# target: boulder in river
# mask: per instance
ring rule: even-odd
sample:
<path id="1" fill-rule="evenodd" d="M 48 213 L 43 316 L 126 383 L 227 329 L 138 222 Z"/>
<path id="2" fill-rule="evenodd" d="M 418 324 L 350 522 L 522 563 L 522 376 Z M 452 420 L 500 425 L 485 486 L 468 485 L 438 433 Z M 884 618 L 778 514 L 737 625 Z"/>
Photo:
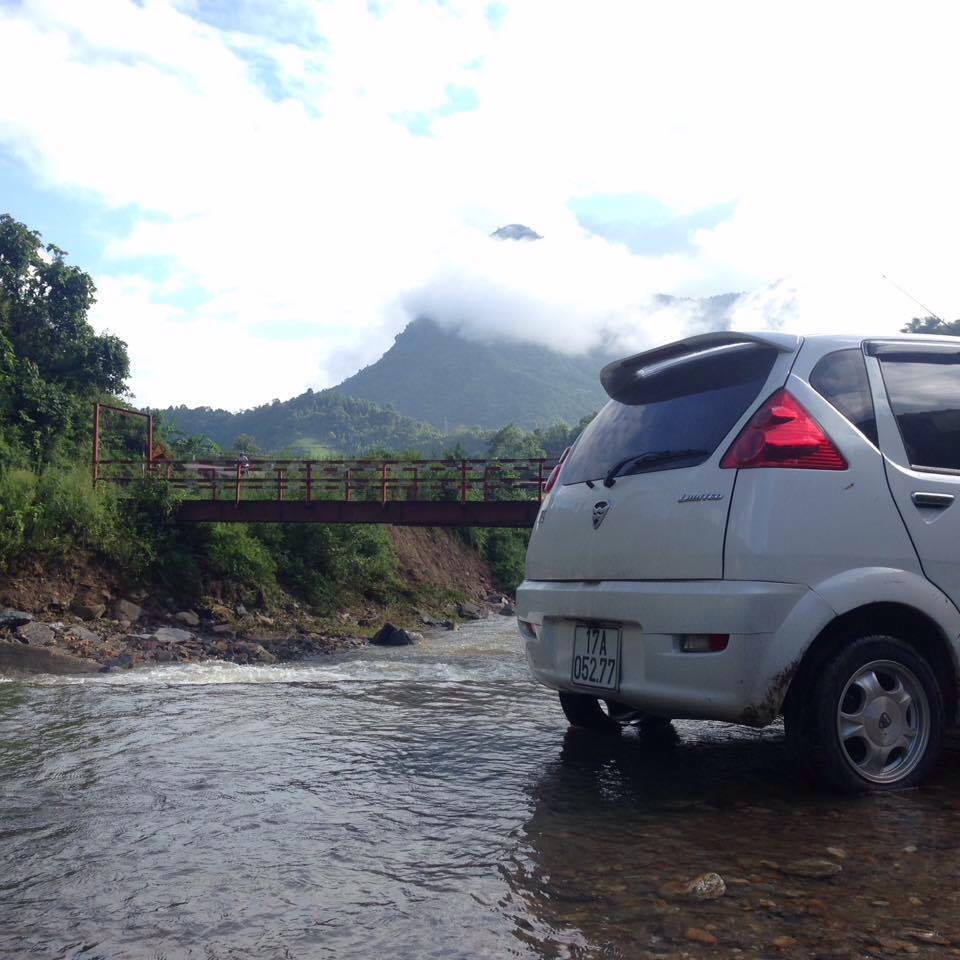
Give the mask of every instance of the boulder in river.
<path id="1" fill-rule="evenodd" d="M 397 627 L 390 623 L 386 623 L 375 635 L 371 640 L 371 644 L 389 646 L 397 646 L 410 645 L 416 643 L 418 639 L 422 639 L 421 635 L 409 632 L 403 629 Z"/>
<path id="2" fill-rule="evenodd" d="M 0 627 L 18 627 L 30 623 L 34 618 L 32 614 L 22 611 L 7 608 L 0 611 Z"/>
<path id="3" fill-rule="evenodd" d="M 0 672 L 23 673 L 44 673 L 61 675 L 90 673 L 98 671 L 100 665 L 94 661 L 77 658 L 54 649 L 15 642 L 0 641 Z"/>
<path id="4" fill-rule="evenodd" d="M 197 627 L 200 623 L 200 617 L 193 610 L 184 610 L 176 613 L 175 618 L 180 622 L 189 627 Z"/>
<path id="5" fill-rule="evenodd" d="M 22 643 L 29 644 L 33 646 L 46 646 L 52 644 L 56 638 L 54 632 L 47 624 L 37 621 L 32 621 L 18 627 L 16 631 L 17 637 Z"/>

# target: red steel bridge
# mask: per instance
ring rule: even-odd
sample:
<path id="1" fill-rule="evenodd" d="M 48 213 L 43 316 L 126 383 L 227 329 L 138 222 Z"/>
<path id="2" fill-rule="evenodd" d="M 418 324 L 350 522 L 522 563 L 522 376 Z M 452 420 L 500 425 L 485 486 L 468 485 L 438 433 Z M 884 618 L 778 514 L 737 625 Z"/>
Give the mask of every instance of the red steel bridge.
<path id="1" fill-rule="evenodd" d="M 147 476 L 163 481 L 181 493 L 177 519 L 189 522 L 302 523 L 365 523 L 419 526 L 531 527 L 536 519 L 545 484 L 557 460 L 545 459 L 292 459 L 264 456 L 171 460 L 154 443 L 152 417 L 133 411 L 97 404 L 94 411 L 92 477 L 94 485 L 126 486 Z M 147 420 L 147 442 L 140 458 L 105 458 L 101 456 L 101 418 L 104 410 Z"/>

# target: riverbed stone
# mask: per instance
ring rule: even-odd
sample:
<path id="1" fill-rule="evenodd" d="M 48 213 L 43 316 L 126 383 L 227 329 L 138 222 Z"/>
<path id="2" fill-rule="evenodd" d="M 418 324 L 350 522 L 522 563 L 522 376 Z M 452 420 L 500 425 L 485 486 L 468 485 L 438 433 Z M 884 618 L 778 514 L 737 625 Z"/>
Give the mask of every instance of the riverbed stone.
<path id="1" fill-rule="evenodd" d="M 784 875 L 815 879 L 825 879 L 833 877 L 842 872 L 842 867 L 839 862 L 818 858 L 807 858 L 786 863 L 779 868 Z"/>
<path id="2" fill-rule="evenodd" d="M 25 625 L 34 620 L 33 614 L 9 608 L 5 608 L 0 613 L 0 627 L 8 627 L 13 628 Z"/>
<path id="3" fill-rule="evenodd" d="M 688 881 L 668 881 L 659 887 L 658 894 L 662 897 L 670 899 L 686 899 L 707 900 L 718 899 L 726 894 L 726 885 L 722 877 L 714 872 L 708 872 Z"/>
<path id="4" fill-rule="evenodd" d="M 200 623 L 200 618 L 197 613 L 191 610 L 183 610 L 175 613 L 175 619 L 187 626 L 192 627 L 197 627 Z"/>
<path id="5" fill-rule="evenodd" d="M 24 643 L 36 646 L 45 646 L 54 642 L 55 637 L 55 633 L 47 624 L 37 621 L 33 621 L 22 625 L 17 628 L 16 633 L 19 640 Z"/>
<path id="6" fill-rule="evenodd" d="M 718 899 L 726 893 L 726 885 L 723 879 L 718 873 L 708 872 L 697 877 L 689 883 L 688 894 L 693 899 L 707 900 Z"/>
<path id="7" fill-rule="evenodd" d="M 371 638 L 370 643 L 375 645 L 394 646 L 410 645 L 416 643 L 418 637 L 422 640 L 422 635 L 409 632 L 390 623 L 387 623 Z"/>
<path id="8" fill-rule="evenodd" d="M 118 621 L 130 623 L 136 623 L 140 618 L 142 614 L 142 608 L 137 604 L 125 599 L 118 599 L 112 604 L 111 611 L 111 616 Z"/>
<path id="9" fill-rule="evenodd" d="M 69 636 L 88 643 L 96 642 L 100 640 L 100 636 L 92 630 L 80 625 L 76 625 L 71 627 L 66 631 Z"/>

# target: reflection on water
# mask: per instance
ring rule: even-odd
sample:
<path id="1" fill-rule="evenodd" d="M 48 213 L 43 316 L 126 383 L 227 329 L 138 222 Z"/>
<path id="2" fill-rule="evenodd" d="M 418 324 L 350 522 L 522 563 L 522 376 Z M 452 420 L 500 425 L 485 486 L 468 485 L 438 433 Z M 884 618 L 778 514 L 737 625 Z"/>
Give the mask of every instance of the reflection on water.
<path id="1" fill-rule="evenodd" d="M 399 957 L 888 956 L 915 945 L 926 956 L 949 956 L 960 941 L 960 790 L 951 760 L 922 792 L 852 801 L 815 797 L 790 776 L 778 729 L 760 732 L 685 722 L 663 736 L 606 739 L 568 733 L 552 695 L 528 681 L 511 622 L 499 618 L 401 650 L 369 650 L 311 663 L 271 667 L 175 666 L 88 678 L 47 678 L 0 687 L 0 957 Z M 663 884 L 717 870 L 728 882 L 721 899 L 696 903 L 660 895 Z M 793 875 L 795 861 L 808 857 L 840 862 L 843 872 L 829 880 Z"/>

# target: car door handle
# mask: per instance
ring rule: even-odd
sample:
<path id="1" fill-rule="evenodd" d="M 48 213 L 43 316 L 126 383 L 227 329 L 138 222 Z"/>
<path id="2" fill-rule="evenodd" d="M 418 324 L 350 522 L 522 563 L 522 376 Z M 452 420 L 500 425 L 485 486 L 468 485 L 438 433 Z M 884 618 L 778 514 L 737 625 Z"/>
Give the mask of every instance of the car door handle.
<path id="1" fill-rule="evenodd" d="M 943 509 L 951 505 L 954 501 L 954 495 L 945 493 L 916 491 L 911 494 L 911 498 L 916 507 L 936 508 Z"/>

